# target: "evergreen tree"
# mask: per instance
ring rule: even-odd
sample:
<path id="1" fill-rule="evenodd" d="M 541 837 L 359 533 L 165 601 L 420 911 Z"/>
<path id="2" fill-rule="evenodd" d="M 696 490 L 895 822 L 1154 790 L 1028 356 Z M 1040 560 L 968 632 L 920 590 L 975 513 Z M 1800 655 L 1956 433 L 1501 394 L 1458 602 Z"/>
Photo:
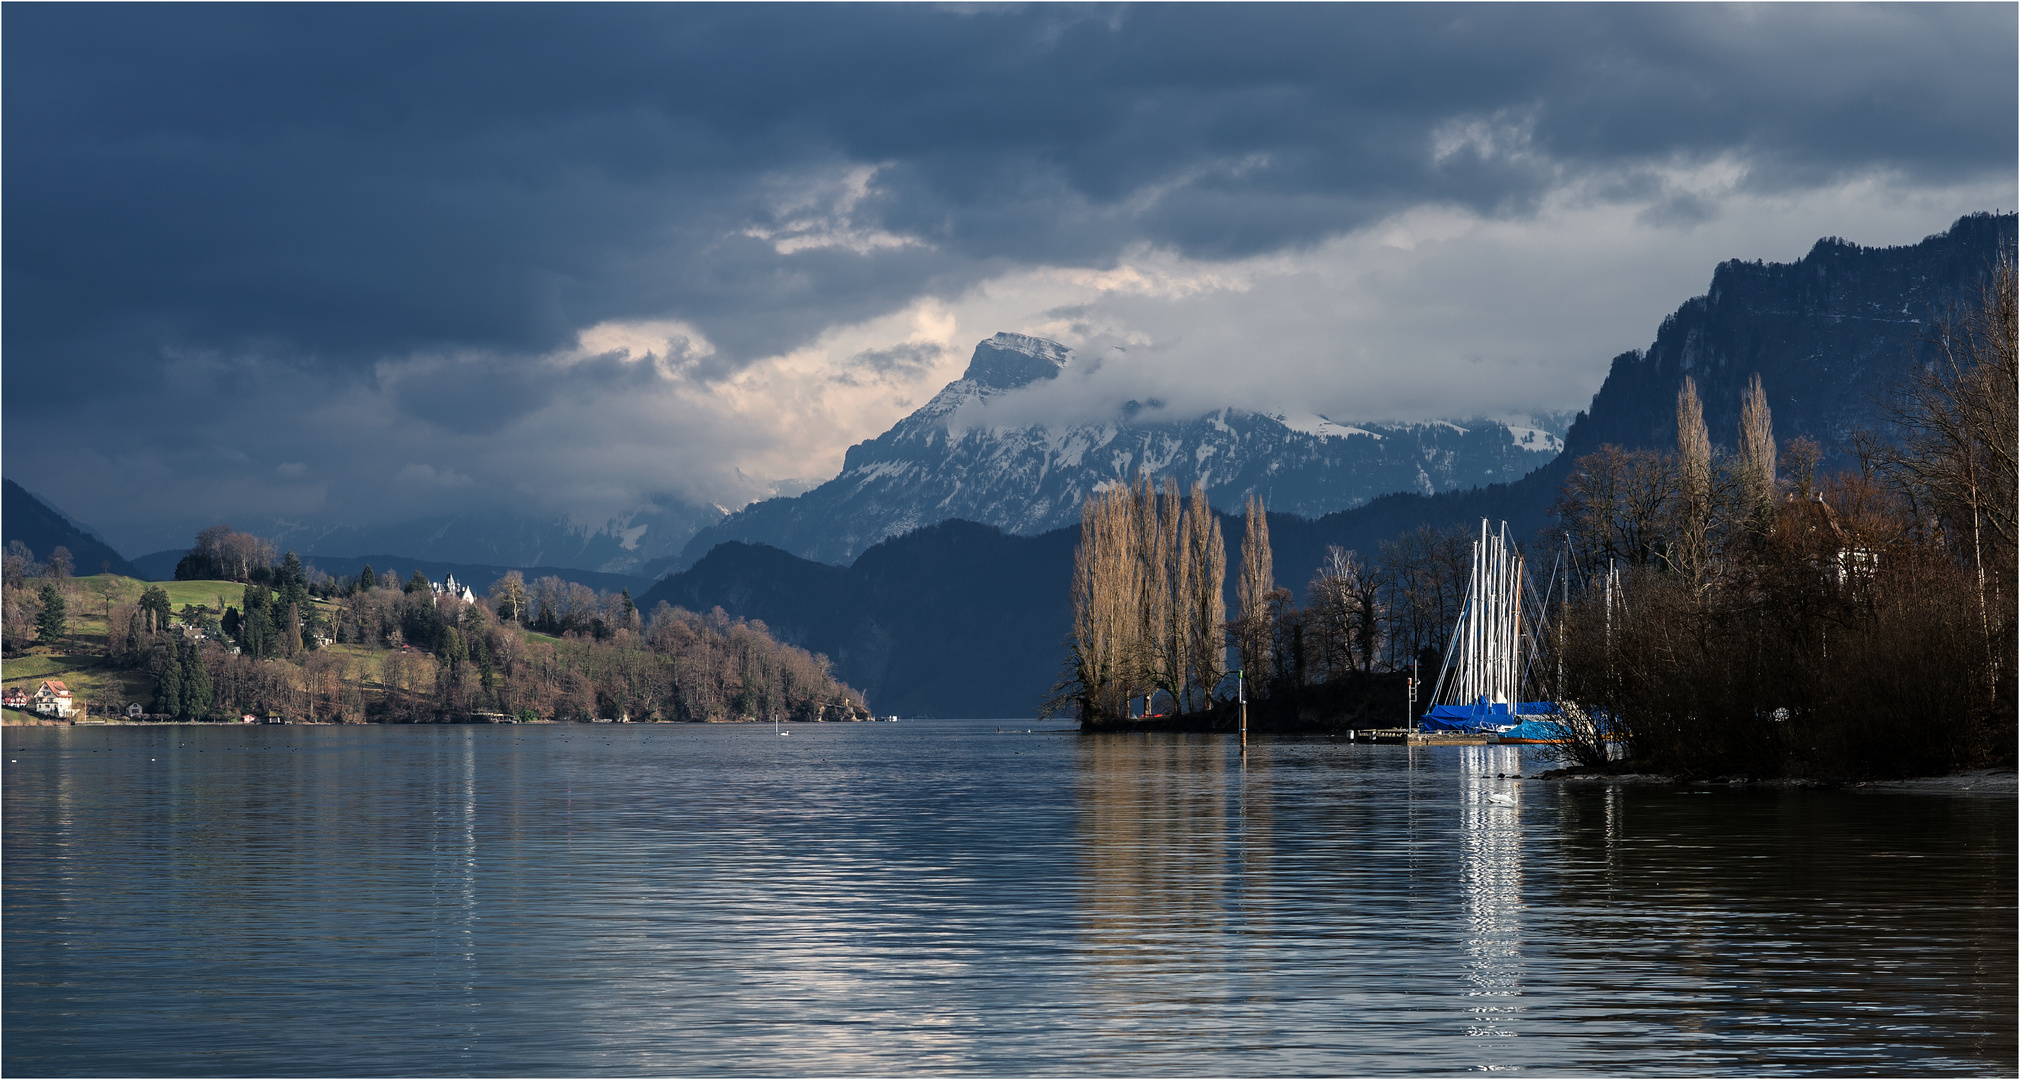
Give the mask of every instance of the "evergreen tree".
<path id="1" fill-rule="evenodd" d="M 180 650 L 169 650 L 158 678 L 154 712 L 171 716 L 180 716 L 183 711 L 183 698 L 182 694 L 183 674 Z"/>
<path id="2" fill-rule="evenodd" d="M 40 590 L 41 611 L 37 614 L 36 623 L 39 642 L 50 643 L 67 633 L 67 602 L 53 583 L 45 583 Z"/>
<path id="3" fill-rule="evenodd" d="M 361 591 L 376 588 L 378 584 L 378 579 L 371 565 L 367 563 L 358 578 L 358 587 Z"/>
<path id="4" fill-rule="evenodd" d="M 172 607 L 169 597 L 165 590 L 158 585 L 153 585 L 144 590 L 139 602 L 139 606 L 147 621 L 147 628 L 150 632 L 159 633 L 166 630 L 170 622 Z"/>
<path id="5" fill-rule="evenodd" d="M 302 650 L 301 618 L 299 605 L 289 601 L 282 613 L 277 630 L 278 643 L 281 654 L 289 659 L 294 659 Z M 280 607 L 277 601 L 276 608 Z"/>
<path id="6" fill-rule="evenodd" d="M 200 719 L 208 715 L 213 703 L 212 685 L 200 651 L 193 643 L 185 643 L 182 648 L 181 677 L 181 709 L 179 714 L 187 719 Z"/>
<path id="7" fill-rule="evenodd" d="M 433 592 L 428 578 L 418 569 L 413 572 L 404 588 L 405 592 L 411 594 L 418 592 Z"/>
<path id="8" fill-rule="evenodd" d="M 271 599 L 265 588 L 249 583 L 245 588 L 242 601 L 244 610 L 241 616 L 239 641 L 245 653 L 257 659 L 272 656 L 275 646 L 274 621 L 271 611 Z"/>
<path id="9" fill-rule="evenodd" d="M 416 647 L 432 651 L 439 647 L 445 623 L 431 591 L 424 583 L 420 591 L 411 593 L 402 601 L 400 613 L 402 633 L 408 643 Z"/>
<path id="10" fill-rule="evenodd" d="M 285 556 L 281 565 L 276 571 L 274 585 L 278 597 L 277 608 L 292 605 L 303 608 L 307 608 L 309 597 L 306 574 L 299 556 L 290 550 Z"/>

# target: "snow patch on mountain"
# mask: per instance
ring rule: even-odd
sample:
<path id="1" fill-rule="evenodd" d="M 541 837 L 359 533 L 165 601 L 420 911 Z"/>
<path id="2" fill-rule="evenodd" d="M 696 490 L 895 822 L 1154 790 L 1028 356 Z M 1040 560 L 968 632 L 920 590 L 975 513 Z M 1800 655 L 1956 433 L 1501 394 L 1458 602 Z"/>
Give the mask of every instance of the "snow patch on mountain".
<path id="1" fill-rule="evenodd" d="M 1307 413 L 1278 413 L 1273 416 L 1292 431 L 1321 438 L 1344 438 L 1358 435 L 1378 439 L 1382 438 L 1381 434 L 1356 426 L 1340 424 L 1322 415 Z"/>

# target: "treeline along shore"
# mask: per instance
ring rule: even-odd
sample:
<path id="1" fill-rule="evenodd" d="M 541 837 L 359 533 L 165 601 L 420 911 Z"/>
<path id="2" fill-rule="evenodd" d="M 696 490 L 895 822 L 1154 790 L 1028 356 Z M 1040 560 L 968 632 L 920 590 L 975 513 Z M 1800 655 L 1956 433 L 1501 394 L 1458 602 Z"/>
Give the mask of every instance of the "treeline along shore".
<path id="1" fill-rule="evenodd" d="M 549 577 L 527 583 L 517 571 L 503 575 L 482 594 L 414 572 L 405 581 L 367 568 L 356 577 L 330 578 L 255 537 L 221 526 L 201 533 L 173 582 L 147 583 L 110 573 L 77 578 L 62 547 L 40 560 L 18 544 L 6 554 L 4 573 L 5 680 L 10 694 L 62 683 L 79 717 L 198 721 L 277 717 L 297 722 L 454 723 L 476 720 L 693 722 L 862 720 L 869 717 L 862 695 L 833 677 L 827 658 L 775 641 L 763 623 L 661 605 L 641 614 L 625 591 L 607 594 Z"/>
<path id="2" fill-rule="evenodd" d="M 1887 777 L 2013 765 L 2016 733 L 2016 447 L 2020 445 L 2013 258 L 2007 250 L 1984 278 L 1978 297 L 1934 323 L 1905 382 L 1881 388 L 1889 429 L 1856 434 L 1857 468 L 1822 475 L 1823 448 L 1807 437 L 1778 442 L 1759 376 L 1742 393 L 1733 443 L 1715 444 L 1693 378 L 1684 374 L 1676 391 L 1674 448 L 1629 450 L 1610 444 L 1575 460 L 1553 510 L 1554 525 L 1531 541 L 1531 566 L 1552 571 L 1530 595 L 1525 697 L 1560 704 L 1557 752 L 1585 770 L 1760 777 Z M 1226 609 L 1224 539 L 1198 487 L 1189 501 L 1145 479 L 1111 486 L 1085 504 L 1072 586 L 1074 619 L 1065 672 L 1049 707 L 1076 713 L 1088 730 L 1230 730 L 1237 696 L 1249 696 L 1251 731 L 1310 731 L 1404 723 L 1413 666 L 1429 691 L 1466 592 L 1470 529 L 1421 529 L 1381 545 L 1372 559 L 1333 547 L 1310 580 L 1303 609 L 1275 581 L 1266 513 L 1250 499 L 1231 614 Z"/>

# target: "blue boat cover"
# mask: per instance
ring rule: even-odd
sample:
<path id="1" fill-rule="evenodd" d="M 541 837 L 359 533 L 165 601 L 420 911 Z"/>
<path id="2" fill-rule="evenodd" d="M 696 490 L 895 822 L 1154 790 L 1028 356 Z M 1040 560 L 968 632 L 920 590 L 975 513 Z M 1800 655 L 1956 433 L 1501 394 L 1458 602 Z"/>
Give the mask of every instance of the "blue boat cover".
<path id="1" fill-rule="evenodd" d="M 1481 733 L 1506 731 L 1524 722 L 1521 717 L 1554 715 L 1558 710 L 1554 702 L 1519 702 L 1511 709 L 1509 703 L 1491 703 L 1483 695 L 1470 705 L 1432 706 L 1420 720 L 1420 731 L 1427 732 Z"/>
<path id="2" fill-rule="evenodd" d="M 1508 740 L 1562 741 L 1568 735 L 1560 718 L 1554 717 L 1537 717 L 1526 719 L 1512 728 L 1501 732 L 1501 738 Z"/>

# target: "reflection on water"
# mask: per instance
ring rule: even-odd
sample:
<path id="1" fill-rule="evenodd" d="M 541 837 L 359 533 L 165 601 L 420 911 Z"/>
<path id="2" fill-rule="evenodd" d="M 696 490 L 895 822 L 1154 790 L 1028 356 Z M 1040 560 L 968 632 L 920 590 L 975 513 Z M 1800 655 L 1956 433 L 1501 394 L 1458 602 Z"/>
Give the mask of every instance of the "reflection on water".
<path id="1" fill-rule="evenodd" d="M 2016 1068 L 2014 800 L 1893 794 L 1559 787 L 1511 777 L 1538 770 L 1513 747 L 1409 748 L 1206 736 L 1096 736 L 945 723 L 798 726 L 790 741 L 744 726 L 375 729 L 8 729 L 4 769 L 4 1067 L 13 1074 L 697 1074 L 906 1073 L 1415 1074 L 1510 1068 L 1542 1072 L 2011 1072 Z"/>
<path id="2" fill-rule="evenodd" d="M 1520 782 L 1505 779 L 1521 772 L 1520 750 L 1512 746 L 1459 746 L 1464 832 L 1462 874 L 1467 933 L 1469 995 L 1478 999 L 1473 1010 L 1477 1018 L 1467 1034 L 1477 1037 L 1513 1036 L 1522 1005 L 1522 831 L 1520 815 Z"/>

